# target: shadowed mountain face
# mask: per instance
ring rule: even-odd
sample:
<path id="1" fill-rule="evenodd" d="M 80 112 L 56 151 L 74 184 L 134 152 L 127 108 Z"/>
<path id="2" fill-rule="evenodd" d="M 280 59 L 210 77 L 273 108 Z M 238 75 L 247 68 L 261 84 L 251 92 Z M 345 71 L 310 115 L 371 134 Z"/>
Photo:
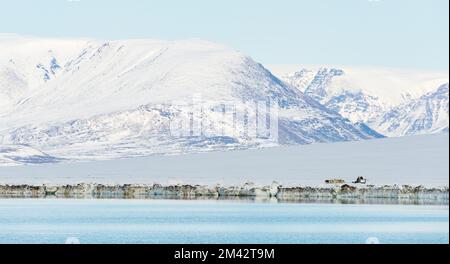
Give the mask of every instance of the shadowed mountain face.
<path id="1" fill-rule="evenodd" d="M 389 136 L 400 136 L 435 133 L 448 130 L 449 125 L 448 110 L 448 75 L 423 72 L 418 72 L 378 69 L 344 69 L 322 68 L 317 70 L 303 69 L 297 72 L 284 76 L 283 80 L 321 103 L 329 109 L 337 112 L 354 122 L 361 122 L 380 133 Z"/>

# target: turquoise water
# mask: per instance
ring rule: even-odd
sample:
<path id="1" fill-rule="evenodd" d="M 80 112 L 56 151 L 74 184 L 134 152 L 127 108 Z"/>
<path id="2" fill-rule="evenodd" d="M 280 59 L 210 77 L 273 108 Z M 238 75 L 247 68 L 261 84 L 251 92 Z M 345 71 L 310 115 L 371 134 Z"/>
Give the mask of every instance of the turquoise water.
<path id="1" fill-rule="evenodd" d="M 449 206 L 369 205 L 308 204 L 257 203 L 233 201 L 191 201 L 137 200 L 34 200 L 0 199 L 0 243 L 64 243 L 69 238 L 77 240 L 81 243 L 365 243 L 369 237 L 375 237 L 382 243 L 449 243 Z"/>

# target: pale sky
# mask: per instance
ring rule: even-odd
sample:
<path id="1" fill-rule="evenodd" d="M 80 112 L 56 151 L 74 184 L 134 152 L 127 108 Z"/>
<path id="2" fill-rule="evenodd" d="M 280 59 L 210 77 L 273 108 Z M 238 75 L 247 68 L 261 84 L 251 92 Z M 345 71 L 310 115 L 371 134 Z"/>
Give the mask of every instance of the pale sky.
<path id="1" fill-rule="evenodd" d="M 449 0 L 8 0 L 0 0 L 0 32 L 37 36 L 62 37 L 84 37 L 101 39 L 150 38 L 176 40 L 176 39 L 199 38 L 225 44 L 252 56 L 256 60 L 264 64 L 288 64 L 374 66 L 447 70 L 449 62 Z"/>

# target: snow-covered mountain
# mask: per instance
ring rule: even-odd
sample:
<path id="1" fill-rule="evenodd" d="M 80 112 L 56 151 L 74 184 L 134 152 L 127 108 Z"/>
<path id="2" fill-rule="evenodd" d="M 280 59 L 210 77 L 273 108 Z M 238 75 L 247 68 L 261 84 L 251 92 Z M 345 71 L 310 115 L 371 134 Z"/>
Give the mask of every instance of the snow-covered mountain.
<path id="1" fill-rule="evenodd" d="M 375 126 L 381 128 L 382 131 L 386 131 L 390 134 L 410 135 L 419 134 L 425 132 L 430 133 L 449 132 L 449 84 L 447 83 L 439 87 L 436 91 L 430 92 L 417 99 L 413 99 L 409 102 L 403 104 L 394 108 L 376 120 Z M 395 124 L 390 120 L 396 120 Z"/>
<path id="2" fill-rule="evenodd" d="M 353 122 L 362 122 L 381 134 L 389 136 L 399 136 L 434 133 L 442 131 L 448 131 L 449 124 L 448 107 L 448 73 L 419 71 L 413 71 L 389 69 L 372 69 L 336 68 L 302 69 L 293 73 L 283 75 L 282 79 L 287 83 L 297 88 L 305 94 L 320 102 L 328 108 L 339 113 Z"/>
<path id="3" fill-rule="evenodd" d="M 222 45 L 199 40 L 171 41 L 145 40 L 131 40 L 109 41 L 27 38 L 15 36 L 2 36 L 0 41 L 0 135 L 5 145 L 28 145 L 55 157 L 80 160 L 119 158 L 164 153 L 198 152 L 218 149 L 243 148 L 273 145 L 273 141 L 260 137 L 249 137 L 249 116 L 225 115 L 223 109 L 225 103 L 232 102 L 236 112 L 256 111 L 254 102 L 271 100 L 279 106 L 279 144 L 301 144 L 369 139 L 382 136 L 364 125 L 353 123 L 339 114 L 328 109 L 297 89 L 282 82 L 261 65 L 245 55 Z M 169 133 L 172 123 L 178 120 L 191 125 L 195 117 L 202 117 L 202 129 L 207 129 L 210 134 L 175 136 Z M 189 106 L 173 102 L 189 101 L 199 95 L 208 103 L 200 112 L 192 112 Z"/>

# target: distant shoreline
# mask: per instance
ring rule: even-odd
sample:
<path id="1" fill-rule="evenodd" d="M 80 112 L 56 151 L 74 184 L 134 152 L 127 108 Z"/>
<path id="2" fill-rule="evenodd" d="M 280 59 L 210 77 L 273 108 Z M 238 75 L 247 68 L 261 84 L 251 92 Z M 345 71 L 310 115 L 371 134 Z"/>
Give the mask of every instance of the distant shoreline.
<path id="1" fill-rule="evenodd" d="M 257 186 L 250 184 L 245 184 L 241 186 L 233 186 L 225 187 L 219 186 L 183 185 L 172 185 L 164 186 L 159 184 L 147 185 L 128 184 L 118 185 L 88 184 L 84 183 L 75 185 L 0 185 L 0 199 L 5 198 L 49 198 L 72 199 L 168 199 L 191 200 L 240 200 L 286 202 L 309 203 L 390 204 L 449 205 L 449 187 L 427 188 L 420 186 L 382 186 L 378 187 L 372 186 L 348 184 L 334 185 L 323 187 L 284 187 L 274 182 L 271 186 Z"/>

